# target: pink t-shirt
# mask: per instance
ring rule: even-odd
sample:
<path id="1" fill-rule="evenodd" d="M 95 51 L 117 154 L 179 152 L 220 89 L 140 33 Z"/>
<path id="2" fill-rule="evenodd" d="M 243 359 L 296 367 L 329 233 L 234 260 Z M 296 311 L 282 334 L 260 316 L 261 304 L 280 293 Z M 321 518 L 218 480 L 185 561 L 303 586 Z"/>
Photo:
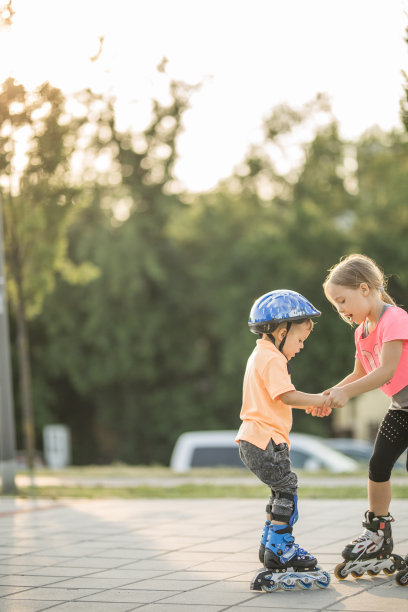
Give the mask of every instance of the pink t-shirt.
<path id="1" fill-rule="evenodd" d="M 355 335 L 356 353 L 367 374 L 380 367 L 380 357 L 383 344 L 390 341 L 397 340 L 403 340 L 403 347 L 401 357 L 393 377 L 380 388 L 388 396 L 392 396 L 408 385 L 408 313 L 404 310 L 396 306 L 392 306 L 387 308 L 379 320 L 376 327 L 367 337 L 363 338 L 363 333 L 365 321 L 362 322 L 355 331 Z"/>

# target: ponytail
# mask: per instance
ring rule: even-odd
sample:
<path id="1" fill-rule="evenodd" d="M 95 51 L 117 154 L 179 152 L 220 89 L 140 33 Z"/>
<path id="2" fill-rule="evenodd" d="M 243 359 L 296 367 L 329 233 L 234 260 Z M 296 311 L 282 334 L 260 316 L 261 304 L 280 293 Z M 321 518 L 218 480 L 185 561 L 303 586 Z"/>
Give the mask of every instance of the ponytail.
<path id="1" fill-rule="evenodd" d="M 394 305 L 396 305 L 396 303 L 392 297 L 388 294 L 384 286 L 385 285 L 381 285 L 379 289 L 379 291 L 382 301 L 389 304 Z"/>

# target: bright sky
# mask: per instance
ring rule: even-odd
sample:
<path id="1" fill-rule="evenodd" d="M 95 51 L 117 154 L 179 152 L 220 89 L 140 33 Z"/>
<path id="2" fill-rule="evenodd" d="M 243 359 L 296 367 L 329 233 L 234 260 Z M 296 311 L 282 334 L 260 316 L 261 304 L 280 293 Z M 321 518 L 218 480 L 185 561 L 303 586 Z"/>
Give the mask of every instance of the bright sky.
<path id="1" fill-rule="evenodd" d="M 408 0 L 14 0 L 14 24 L 10 30 L 0 32 L 0 83 L 10 75 L 30 89 L 47 80 L 69 93 L 85 87 L 113 93 L 118 97 L 118 115 L 123 126 L 141 130 L 148 119 L 150 98 L 163 96 L 164 78 L 155 71 L 164 56 L 168 58 L 167 73 L 172 77 L 191 83 L 203 82 L 203 87 L 191 97 L 192 108 L 185 116 L 185 131 L 179 142 L 180 159 L 175 173 L 189 190 L 203 190 L 212 188 L 220 178 L 226 177 L 243 158 L 250 145 L 260 140 L 262 120 L 276 104 L 284 102 L 299 107 L 320 92 L 327 92 L 344 137 L 353 139 L 375 123 L 386 130 L 399 125 L 399 102 L 403 92 L 402 68 L 408 73 L 408 46 L 403 39 L 408 23 Z M 96 62 L 89 61 L 98 52 L 100 35 L 105 37 L 102 53 Z"/>

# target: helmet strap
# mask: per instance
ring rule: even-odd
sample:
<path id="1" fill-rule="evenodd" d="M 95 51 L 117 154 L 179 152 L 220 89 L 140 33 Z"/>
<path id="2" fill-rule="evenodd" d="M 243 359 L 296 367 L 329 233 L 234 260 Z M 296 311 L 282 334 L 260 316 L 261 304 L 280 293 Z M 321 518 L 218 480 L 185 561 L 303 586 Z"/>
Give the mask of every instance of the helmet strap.
<path id="1" fill-rule="evenodd" d="M 283 348 L 289 332 L 292 325 L 292 323 L 290 320 L 288 323 L 287 321 L 286 328 L 287 332 L 284 337 L 279 346 L 279 351 L 282 352 Z"/>
<path id="2" fill-rule="evenodd" d="M 270 341 L 276 346 L 275 339 L 272 333 L 268 333 L 266 334 Z"/>

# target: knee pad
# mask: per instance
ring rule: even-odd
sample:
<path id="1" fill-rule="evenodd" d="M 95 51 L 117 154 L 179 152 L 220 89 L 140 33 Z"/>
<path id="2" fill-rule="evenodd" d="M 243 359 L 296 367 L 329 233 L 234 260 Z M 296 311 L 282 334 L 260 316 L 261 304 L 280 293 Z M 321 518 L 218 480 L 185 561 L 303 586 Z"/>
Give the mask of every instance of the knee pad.
<path id="1" fill-rule="evenodd" d="M 270 512 L 272 519 L 282 522 L 287 523 L 292 526 L 295 524 L 298 519 L 298 513 L 297 502 L 298 496 L 294 494 L 282 492 L 276 492 L 275 497 L 271 506 L 271 512 Z"/>

